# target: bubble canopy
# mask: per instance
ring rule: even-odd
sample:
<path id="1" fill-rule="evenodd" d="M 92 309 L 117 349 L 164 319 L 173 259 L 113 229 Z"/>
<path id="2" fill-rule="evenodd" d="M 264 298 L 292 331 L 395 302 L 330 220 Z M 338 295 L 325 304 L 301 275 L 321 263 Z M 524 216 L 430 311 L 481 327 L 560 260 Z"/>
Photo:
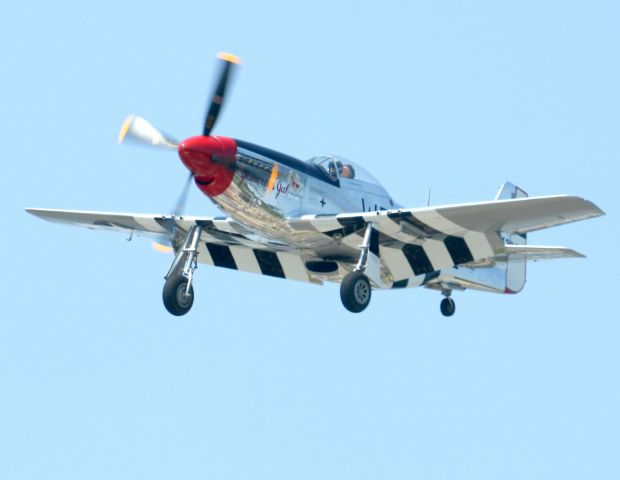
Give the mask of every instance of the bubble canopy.
<path id="1" fill-rule="evenodd" d="M 358 164 L 343 157 L 334 155 L 325 155 L 311 158 L 306 162 L 316 165 L 327 173 L 327 175 L 334 179 L 353 179 L 365 182 L 379 186 L 383 188 L 379 181 L 366 170 Z"/>

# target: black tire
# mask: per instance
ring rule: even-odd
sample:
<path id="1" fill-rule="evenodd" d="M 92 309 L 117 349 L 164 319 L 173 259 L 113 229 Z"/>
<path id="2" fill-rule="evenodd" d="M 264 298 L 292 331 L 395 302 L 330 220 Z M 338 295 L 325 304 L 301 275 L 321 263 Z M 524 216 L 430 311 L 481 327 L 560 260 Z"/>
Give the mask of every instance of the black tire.
<path id="1" fill-rule="evenodd" d="M 453 299 L 449 297 L 446 297 L 441 301 L 440 306 L 441 313 L 445 316 L 448 317 L 452 316 L 455 312 L 455 303 Z"/>
<path id="2" fill-rule="evenodd" d="M 366 275 L 359 271 L 355 271 L 346 275 L 341 284 L 340 293 L 342 302 L 345 308 L 351 312 L 356 313 L 362 312 L 367 307 L 370 302 L 371 296 L 371 288 L 370 283 Z"/>
<path id="3" fill-rule="evenodd" d="M 186 278 L 180 275 L 178 276 L 172 276 L 167 279 L 164 286 L 162 294 L 164 306 L 172 315 L 179 316 L 185 315 L 192 307 L 194 299 L 194 293 L 193 286 L 190 286 L 189 295 L 186 295 L 187 284 L 188 282 Z"/>

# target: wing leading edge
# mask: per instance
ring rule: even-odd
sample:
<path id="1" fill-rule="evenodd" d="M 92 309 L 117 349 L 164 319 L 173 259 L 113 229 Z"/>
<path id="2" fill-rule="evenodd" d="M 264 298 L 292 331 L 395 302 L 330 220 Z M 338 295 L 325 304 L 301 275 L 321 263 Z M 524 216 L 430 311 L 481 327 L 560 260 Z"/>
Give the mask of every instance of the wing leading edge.
<path id="1" fill-rule="evenodd" d="M 344 247 L 350 254 L 347 258 L 336 255 L 328 259 L 339 263 L 338 271 L 329 276 L 306 270 L 306 262 L 327 259 L 321 252 L 298 251 L 288 245 L 271 242 L 229 218 L 199 217 L 178 217 L 162 215 L 44 209 L 26 209 L 32 214 L 48 221 L 93 229 L 135 233 L 161 240 L 166 239 L 178 248 L 179 238 L 196 225 L 203 227 L 200 262 L 217 266 L 316 283 L 326 280 L 339 281 L 355 262 L 366 225 L 371 222 L 378 233 L 379 256 L 384 268 L 383 275 L 395 285 L 404 280 L 431 274 L 457 266 L 473 266 L 485 261 L 502 261 L 509 253 L 530 260 L 582 256 L 574 251 L 563 247 L 507 246 L 502 237 L 501 232 L 520 234 L 599 216 L 605 214 L 596 205 L 582 198 L 571 196 L 550 196 L 525 198 L 443 206 L 330 215 L 308 215 L 287 221 L 293 230 L 321 236 L 329 245 Z"/>
<path id="2" fill-rule="evenodd" d="M 535 197 L 491 201 L 451 206 L 433 207 L 440 217 L 464 229 L 484 232 L 493 231 L 499 231 L 522 234 L 604 215 L 603 211 L 593 203 L 580 197 L 564 195 Z M 415 209 L 410 212 L 433 219 L 433 215 L 426 209 Z M 440 220 L 440 226 L 450 224 Z"/>
<path id="3" fill-rule="evenodd" d="M 460 265 L 475 265 L 486 260 L 497 260 L 512 247 L 505 244 L 502 233 L 516 233 L 520 234 L 599 216 L 605 214 L 595 204 L 579 197 L 561 195 L 557 196 L 523 198 L 444 206 L 329 215 L 309 215 L 289 221 L 293 227 L 300 230 L 315 230 L 335 239 L 339 243 L 357 249 L 360 245 L 365 225 L 370 222 L 379 232 L 379 247 L 381 260 L 396 282 Z M 550 247 L 533 247 L 510 252 L 531 259 L 575 257 L 581 255 L 569 249 Z"/>
<path id="4" fill-rule="evenodd" d="M 108 212 L 27 208 L 27 212 L 50 222 L 82 227 L 94 230 L 103 230 L 119 232 L 127 234 L 134 232 L 140 235 L 174 242 L 179 234 L 186 233 L 193 226 L 199 224 L 203 227 L 205 239 L 214 243 L 233 244 L 239 244 L 254 247 L 261 247 L 261 242 L 252 238 L 252 232 L 230 218 L 202 217 L 187 216 L 179 217 L 168 215 Z"/>
<path id="5" fill-rule="evenodd" d="M 166 240 L 178 248 L 183 237 L 193 226 L 200 225 L 202 229 L 200 239 L 198 262 L 214 266 L 269 276 L 319 284 L 323 283 L 321 276 L 314 275 L 306 269 L 305 262 L 317 259 L 290 249 L 283 245 L 269 243 L 261 239 L 240 224 L 229 218 L 199 217 L 177 217 L 166 215 L 45 209 L 28 208 L 27 212 L 50 222 L 82 227 L 95 230 L 103 230 L 119 232 L 129 235 L 134 232 L 139 235 L 153 238 L 159 241 Z"/>
<path id="6" fill-rule="evenodd" d="M 337 219 L 361 217 L 365 221 L 388 227 L 389 223 L 386 219 L 407 221 L 414 235 L 429 237 L 438 234 L 447 234 L 462 235 L 469 231 L 484 232 L 505 232 L 522 234 L 604 215 L 603 211 L 593 203 L 580 197 L 563 195 L 555 196 L 533 197 L 418 208 L 335 215 Z M 318 222 L 324 217 L 316 217 Z"/>

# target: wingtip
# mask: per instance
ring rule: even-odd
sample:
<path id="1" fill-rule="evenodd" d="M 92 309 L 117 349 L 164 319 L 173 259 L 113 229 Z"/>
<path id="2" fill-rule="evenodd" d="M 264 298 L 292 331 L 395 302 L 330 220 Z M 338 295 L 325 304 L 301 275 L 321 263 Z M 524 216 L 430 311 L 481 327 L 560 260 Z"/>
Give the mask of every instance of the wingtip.
<path id="1" fill-rule="evenodd" d="M 34 216 L 42 219 L 46 219 L 44 214 L 51 211 L 49 209 L 45 209 L 35 208 L 27 207 L 29 208 L 25 208 L 25 212 Z"/>
<path id="2" fill-rule="evenodd" d="M 592 207 L 596 214 L 596 216 L 602 216 L 606 215 L 606 212 L 604 211 L 594 203 L 589 201 L 588 202 Z"/>
<path id="3" fill-rule="evenodd" d="M 588 208 L 590 213 L 590 218 L 595 218 L 597 217 L 606 215 L 605 211 L 602 210 L 598 205 L 591 201 L 585 198 L 581 197 L 575 197 L 582 201 Z"/>

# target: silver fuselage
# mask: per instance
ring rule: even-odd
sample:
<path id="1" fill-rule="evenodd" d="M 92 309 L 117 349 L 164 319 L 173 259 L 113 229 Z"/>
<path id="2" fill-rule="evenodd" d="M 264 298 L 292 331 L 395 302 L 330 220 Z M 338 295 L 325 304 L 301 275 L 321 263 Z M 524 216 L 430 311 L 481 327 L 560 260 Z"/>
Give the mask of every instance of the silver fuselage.
<path id="1" fill-rule="evenodd" d="M 305 162 L 260 146 L 237 140 L 236 166 L 232 182 L 225 192 L 211 198 L 218 207 L 231 217 L 267 239 L 300 248 L 307 248 L 319 253 L 323 244 L 334 244 L 313 229 L 301 231 L 292 229 L 287 221 L 293 218 L 300 219 L 305 215 L 335 215 L 341 213 L 385 210 L 399 208 L 384 188 L 377 182 L 370 182 L 356 178 L 331 178 L 325 170 L 310 162 Z M 322 252 L 328 255 L 354 255 L 347 246 L 343 251 Z"/>

